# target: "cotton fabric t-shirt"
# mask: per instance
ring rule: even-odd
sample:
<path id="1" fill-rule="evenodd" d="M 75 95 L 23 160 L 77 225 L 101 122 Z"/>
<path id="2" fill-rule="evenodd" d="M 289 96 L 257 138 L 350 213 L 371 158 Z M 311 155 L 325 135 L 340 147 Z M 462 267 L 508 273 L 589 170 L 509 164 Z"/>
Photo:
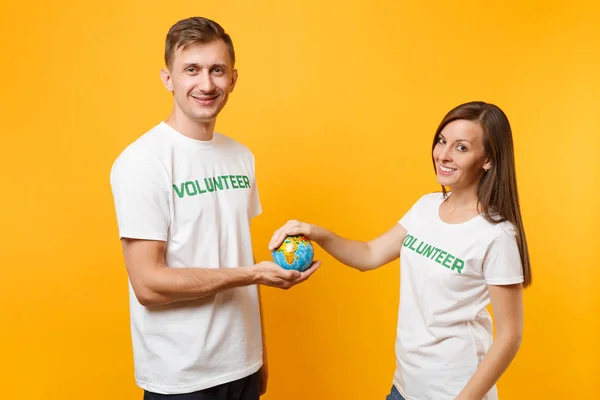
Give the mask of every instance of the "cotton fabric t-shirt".
<path id="1" fill-rule="evenodd" d="M 182 135 L 163 121 L 128 146 L 114 162 L 110 177 L 120 237 L 166 241 L 166 264 L 171 268 L 226 268 L 253 265 L 253 255 L 250 233 L 250 220 L 262 212 L 255 179 L 254 157 L 247 147 L 217 132 L 210 141 L 198 141 Z M 239 379 L 256 372 L 262 366 L 262 346 L 260 316 L 256 284 L 234 288 L 200 299 L 145 308 L 138 302 L 129 282 L 131 328 L 136 384 L 145 390 L 165 394 L 189 393 Z"/>
<path id="2" fill-rule="evenodd" d="M 397 366 L 393 382 L 407 400 L 453 400 L 465 386 L 491 346 L 493 333 L 491 316 L 485 307 L 491 302 L 486 285 L 503 285 L 523 282 L 522 266 L 515 236 L 515 229 L 510 222 L 492 224 L 481 215 L 461 224 L 451 224 L 443 222 L 439 215 L 439 208 L 444 199 L 442 193 L 432 193 L 422 197 L 399 222 L 408 232 L 401 249 L 401 283 L 396 345 Z M 499 397 L 495 386 L 482 400 L 495 400 Z"/>

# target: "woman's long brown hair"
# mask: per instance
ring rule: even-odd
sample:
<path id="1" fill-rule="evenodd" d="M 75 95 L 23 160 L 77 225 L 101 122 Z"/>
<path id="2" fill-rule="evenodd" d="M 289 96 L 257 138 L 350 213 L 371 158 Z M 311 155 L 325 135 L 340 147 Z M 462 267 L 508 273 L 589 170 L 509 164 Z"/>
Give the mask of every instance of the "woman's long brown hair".
<path id="1" fill-rule="evenodd" d="M 483 143 L 485 152 L 491 163 L 490 169 L 483 175 L 478 187 L 478 196 L 479 206 L 488 221 L 492 223 L 498 223 L 507 220 L 513 224 L 517 231 L 517 240 L 524 276 L 523 286 L 528 287 L 532 282 L 532 276 L 527 242 L 521 215 L 519 199 L 517 187 L 515 161 L 511 126 L 505 113 L 495 105 L 479 101 L 462 104 L 453 109 L 444 117 L 436 131 L 433 142 L 432 151 L 432 158 L 435 170 L 435 159 L 433 159 L 433 150 L 437 144 L 440 133 L 447 124 L 456 120 L 467 120 L 479 123 L 483 131 Z M 447 196 L 446 188 L 442 185 L 443 197 Z"/>

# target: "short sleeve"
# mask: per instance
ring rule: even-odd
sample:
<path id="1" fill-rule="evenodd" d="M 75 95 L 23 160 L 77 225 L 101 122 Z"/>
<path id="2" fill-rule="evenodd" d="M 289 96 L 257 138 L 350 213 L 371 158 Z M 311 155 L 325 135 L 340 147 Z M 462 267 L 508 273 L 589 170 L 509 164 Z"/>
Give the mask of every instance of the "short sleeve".
<path id="1" fill-rule="evenodd" d="M 516 238 L 516 234 L 513 228 L 510 228 L 500 234 L 489 246 L 484 259 L 483 266 L 483 274 L 487 284 L 494 285 L 504 285 L 520 283 L 524 281 L 522 264 Z"/>
<path id="2" fill-rule="evenodd" d="M 250 186 L 251 191 L 250 198 L 248 206 L 249 218 L 251 219 L 261 214 L 262 212 L 262 208 L 259 195 L 256 179 L 255 167 L 254 162 L 254 158 L 252 158 L 252 175 L 251 188 Z"/>
<path id="3" fill-rule="evenodd" d="M 110 179 L 120 237 L 166 241 L 168 236 L 169 218 L 169 212 L 168 193 L 160 183 L 158 166 L 145 161 L 124 157 L 118 159 L 111 170 Z"/>

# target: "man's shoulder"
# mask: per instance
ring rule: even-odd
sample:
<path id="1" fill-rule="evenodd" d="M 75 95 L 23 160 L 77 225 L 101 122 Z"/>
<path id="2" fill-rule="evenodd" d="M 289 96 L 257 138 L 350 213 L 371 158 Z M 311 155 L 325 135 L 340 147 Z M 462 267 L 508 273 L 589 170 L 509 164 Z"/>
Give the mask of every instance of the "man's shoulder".
<path id="1" fill-rule="evenodd" d="M 248 156 L 252 158 L 254 157 L 253 153 L 248 146 L 237 140 L 231 137 L 221 133 L 215 132 L 214 134 L 217 138 L 218 141 L 221 146 L 229 151 L 236 152 L 242 155 Z"/>
<path id="2" fill-rule="evenodd" d="M 162 156 L 168 147 L 168 135 L 165 135 L 161 124 L 157 124 L 139 136 L 132 142 L 127 145 L 116 158 L 113 163 L 111 170 L 111 174 L 115 174 L 120 170 L 124 168 L 131 168 L 137 165 L 143 165 L 153 167 L 160 167 L 162 163 Z"/>
<path id="3" fill-rule="evenodd" d="M 128 144 L 118 156 L 117 160 L 125 158 L 135 158 L 144 160 L 151 158 L 155 158 L 161 154 L 165 149 L 170 141 L 169 136 L 165 134 L 162 124 L 157 124 L 139 136 L 132 142 Z"/>

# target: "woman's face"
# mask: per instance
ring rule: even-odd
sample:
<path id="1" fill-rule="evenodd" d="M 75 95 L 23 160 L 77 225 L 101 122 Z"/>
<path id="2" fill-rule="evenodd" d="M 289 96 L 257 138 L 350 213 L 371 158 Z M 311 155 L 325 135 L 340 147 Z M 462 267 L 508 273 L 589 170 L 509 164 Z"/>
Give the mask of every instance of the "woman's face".
<path id="1" fill-rule="evenodd" d="M 486 169 L 491 166 L 485 154 L 483 143 L 483 131 L 479 123 L 467 120 L 456 120 L 447 124 L 441 131 L 433 151 L 433 158 L 435 162 L 437 181 L 442 185 L 448 187 L 452 190 L 468 188 L 479 183 Z"/>

